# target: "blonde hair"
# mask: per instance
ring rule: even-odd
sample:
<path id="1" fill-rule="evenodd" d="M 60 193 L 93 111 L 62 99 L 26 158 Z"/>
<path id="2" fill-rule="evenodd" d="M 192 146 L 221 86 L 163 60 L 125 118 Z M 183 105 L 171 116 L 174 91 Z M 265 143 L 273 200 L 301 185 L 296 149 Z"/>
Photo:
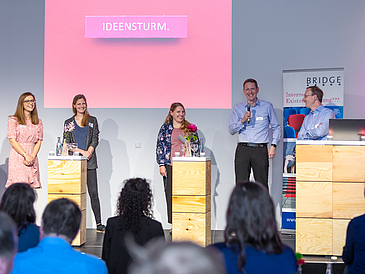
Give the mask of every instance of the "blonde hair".
<path id="1" fill-rule="evenodd" d="M 90 114 L 88 113 L 87 106 L 87 102 L 86 97 L 82 94 L 78 94 L 73 98 L 72 109 L 75 115 L 77 114 L 77 111 L 75 107 L 76 103 L 79 99 L 84 99 L 86 105 L 86 109 L 83 115 L 82 121 L 81 122 L 81 126 L 84 127 L 87 125 L 87 121 L 89 117 L 90 119 Z"/>
<path id="2" fill-rule="evenodd" d="M 170 112 L 173 112 L 178 106 L 182 107 L 184 111 L 186 111 L 185 110 L 184 106 L 180 103 L 178 102 L 176 102 L 171 104 L 169 112 L 165 120 L 164 124 L 168 123 L 173 121 L 173 117 L 171 116 Z M 180 128 L 183 132 L 187 134 L 188 132 L 187 127 L 190 123 L 184 117 L 184 120 Z"/>
<path id="3" fill-rule="evenodd" d="M 22 94 L 21 94 L 18 100 L 18 102 L 16 110 L 13 116 L 17 118 L 19 124 L 24 125 L 26 124 L 26 120 L 24 112 L 24 101 L 26 97 L 31 96 L 32 96 L 35 101 L 35 96 L 30 92 L 26 92 Z M 31 120 L 32 124 L 39 124 L 39 120 L 37 111 L 36 102 L 34 102 L 34 108 L 32 112 L 31 113 Z"/>

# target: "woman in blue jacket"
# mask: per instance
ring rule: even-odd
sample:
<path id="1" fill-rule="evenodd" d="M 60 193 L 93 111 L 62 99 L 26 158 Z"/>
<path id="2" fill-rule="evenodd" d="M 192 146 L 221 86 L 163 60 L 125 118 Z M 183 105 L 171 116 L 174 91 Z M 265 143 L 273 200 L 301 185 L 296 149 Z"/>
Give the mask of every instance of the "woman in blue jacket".
<path id="1" fill-rule="evenodd" d="M 179 135 L 186 137 L 188 134 L 187 126 L 190 124 L 185 118 L 185 109 L 183 105 L 178 102 L 174 102 L 171 106 L 168 114 L 163 125 L 161 127 L 159 131 L 157 139 L 156 152 L 156 156 L 157 162 L 159 166 L 161 176 L 163 176 L 164 185 L 167 207 L 168 219 L 168 223 L 172 223 L 172 158 L 175 154 L 175 152 L 179 152 L 181 151 L 179 147 L 182 143 L 178 138 Z"/>

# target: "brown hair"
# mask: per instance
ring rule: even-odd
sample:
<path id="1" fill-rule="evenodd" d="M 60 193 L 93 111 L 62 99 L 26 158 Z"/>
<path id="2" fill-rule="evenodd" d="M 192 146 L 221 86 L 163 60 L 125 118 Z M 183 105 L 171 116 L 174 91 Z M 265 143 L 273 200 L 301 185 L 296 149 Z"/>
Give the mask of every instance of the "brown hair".
<path id="1" fill-rule="evenodd" d="M 86 97 L 82 94 L 78 94 L 73 98 L 72 109 L 75 115 L 77 114 L 77 111 L 75 107 L 74 106 L 79 99 L 84 99 L 86 105 L 86 109 L 83 115 L 82 121 L 81 122 L 81 126 L 84 127 L 87 125 L 87 121 L 89 117 L 90 119 L 90 114 L 88 113 L 87 106 L 87 102 Z"/>
<path id="2" fill-rule="evenodd" d="M 16 110 L 13 116 L 17 118 L 19 124 L 24 125 L 26 124 L 26 121 L 24 111 L 24 101 L 26 97 L 31 96 L 32 96 L 35 101 L 35 96 L 30 92 L 26 92 L 22 94 L 21 94 L 18 100 L 18 102 Z M 34 102 L 34 108 L 32 112 L 31 113 L 31 120 L 32 124 L 39 124 L 39 120 L 37 111 L 36 102 Z"/>
<path id="3" fill-rule="evenodd" d="M 170 113 L 171 112 L 173 112 L 176 108 L 180 106 L 181 107 L 185 110 L 184 106 L 180 103 L 179 102 L 175 102 L 171 104 L 169 112 L 165 120 L 164 124 L 171 122 L 172 122 L 173 118 Z M 189 122 L 184 118 L 184 120 L 180 128 L 183 132 L 187 134 L 188 133 L 187 126 L 188 125 L 191 123 Z"/>
<path id="4" fill-rule="evenodd" d="M 320 103 L 322 103 L 322 99 L 324 94 L 322 90 L 319 87 L 315 86 L 311 86 L 306 89 L 310 89 L 310 90 L 312 94 L 312 95 L 316 95 L 318 100 L 319 100 Z"/>
<path id="5" fill-rule="evenodd" d="M 245 89 L 245 84 L 248 83 L 254 83 L 257 89 L 258 87 L 258 85 L 256 80 L 251 78 L 247 79 L 246 79 L 243 84 L 243 89 Z"/>

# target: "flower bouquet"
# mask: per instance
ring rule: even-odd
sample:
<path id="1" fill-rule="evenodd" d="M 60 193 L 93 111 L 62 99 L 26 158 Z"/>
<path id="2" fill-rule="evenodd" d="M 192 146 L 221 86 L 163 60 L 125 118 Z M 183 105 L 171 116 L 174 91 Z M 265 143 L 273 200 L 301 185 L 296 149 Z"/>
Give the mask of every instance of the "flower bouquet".
<path id="1" fill-rule="evenodd" d="M 194 142 L 198 141 L 198 139 L 196 135 L 197 130 L 197 126 L 193 124 L 190 124 L 187 126 L 188 134 L 186 137 L 183 137 L 187 140 L 186 143 L 186 149 L 185 156 L 191 156 L 191 153 L 192 147 L 191 143 Z"/>
<path id="2" fill-rule="evenodd" d="M 65 156 L 66 154 L 66 139 L 69 133 L 70 132 L 74 130 L 75 128 L 74 121 L 71 122 L 67 124 L 65 124 L 64 129 L 63 137 L 64 136 L 63 142 L 62 155 Z"/>

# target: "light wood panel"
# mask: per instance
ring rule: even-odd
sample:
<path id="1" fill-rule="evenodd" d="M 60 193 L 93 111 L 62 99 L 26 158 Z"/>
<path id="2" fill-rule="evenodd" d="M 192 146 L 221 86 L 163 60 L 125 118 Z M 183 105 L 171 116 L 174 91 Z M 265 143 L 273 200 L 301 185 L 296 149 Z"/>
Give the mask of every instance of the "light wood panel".
<path id="1" fill-rule="evenodd" d="M 303 254 L 316 255 L 332 255 L 333 243 L 333 228 L 332 219 L 318 219 L 300 218 L 296 218 L 296 251 Z"/>
<path id="2" fill-rule="evenodd" d="M 296 182 L 296 216 L 301 217 L 332 218 L 332 182 Z"/>
<path id="3" fill-rule="evenodd" d="M 210 162 L 185 162 L 175 161 L 173 164 L 173 191 L 172 189 L 173 196 L 178 195 L 209 195 L 211 190 L 211 167 Z"/>
<path id="4" fill-rule="evenodd" d="M 201 213 L 205 213 L 209 211 L 211 211 L 211 195 L 206 195 L 208 196 L 173 196 L 172 209 L 173 212 L 188 212 Z"/>
<path id="5" fill-rule="evenodd" d="M 190 241 L 200 245 L 205 246 L 211 244 L 211 212 L 207 212 L 206 214 L 190 213 L 173 213 L 173 224 L 172 241 Z"/>
<path id="6" fill-rule="evenodd" d="M 80 210 L 85 210 L 86 208 L 86 202 L 87 200 L 86 193 L 78 195 L 79 194 L 48 194 L 47 200 L 47 204 L 48 203 L 54 200 L 62 198 L 67 198 L 77 203 L 80 208 Z"/>
<path id="7" fill-rule="evenodd" d="M 361 215 L 365 213 L 365 200 L 364 195 L 365 183 L 333 183 L 333 218 L 353 218 L 357 216 Z"/>
<path id="8" fill-rule="evenodd" d="M 338 219 L 334 219 L 333 222 L 333 255 L 342 256 L 342 251 L 345 244 L 346 238 L 346 233 L 348 224 L 350 221 L 350 219 L 346 219 L 342 220 Z"/>
<path id="9" fill-rule="evenodd" d="M 296 181 L 332 181 L 332 146 L 316 145 L 317 146 L 305 145 L 296 145 Z"/>
<path id="10" fill-rule="evenodd" d="M 352 182 L 365 182 L 365 146 L 334 146 L 333 157 L 333 181 Z"/>
<path id="11" fill-rule="evenodd" d="M 72 243 L 75 246 L 80 246 L 86 242 L 86 191 L 87 169 L 87 160 L 71 160 L 48 160 L 48 202 L 61 198 L 67 198 L 74 201 L 79 205 L 82 215 L 80 226 L 78 234 Z"/>
<path id="12" fill-rule="evenodd" d="M 76 160 L 75 161 L 69 160 L 48 160 L 48 193 L 86 193 L 86 179 L 87 164 L 86 160 L 82 161 Z M 85 183 L 80 183 L 84 181 Z"/>
<path id="13" fill-rule="evenodd" d="M 71 245 L 74 246 L 80 246 L 86 242 L 86 210 L 82 210 L 81 213 L 81 219 L 80 228 L 78 233 L 74 240 L 72 241 Z"/>

